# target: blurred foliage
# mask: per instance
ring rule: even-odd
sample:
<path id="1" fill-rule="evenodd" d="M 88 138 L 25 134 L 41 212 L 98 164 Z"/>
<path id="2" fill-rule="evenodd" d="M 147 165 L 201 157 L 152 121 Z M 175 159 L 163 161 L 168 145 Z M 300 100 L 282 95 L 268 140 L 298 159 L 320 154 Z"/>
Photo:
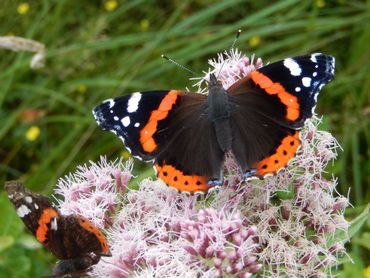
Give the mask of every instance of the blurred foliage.
<path id="1" fill-rule="evenodd" d="M 82 164 L 103 154 L 113 159 L 122 154 L 122 144 L 112 134 L 100 131 L 93 120 L 91 109 L 103 99 L 140 90 L 192 87 L 187 74 L 161 59 L 160 55 L 164 53 L 195 71 L 208 70 L 207 59 L 215 57 L 216 53 L 229 48 L 237 29 L 243 30 L 236 47 L 249 55 L 254 53 L 266 62 L 301 54 L 318 51 L 334 55 L 337 59 L 336 79 L 322 91 L 316 112 L 325 115 L 323 128 L 334 134 L 343 148 L 338 160 L 327 170 L 339 178 L 339 191 L 346 196 L 350 188 L 350 199 L 355 208 L 347 210 L 348 219 L 356 218 L 370 200 L 370 88 L 370 1 L 323 0 L 309 1 L 287 0 L 278 1 L 204 0 L 145 1 L 141 0 L 124 1 L 52 0 L 28 1 L 3 0 L 0 12 L 0 36 L 13 35 L 34 39 L 47 46 L 47 58 L 45 67 L 38 70 L 30 69 L 29 64 L 32 54 L 11 52 L 0 48 L 0 123 L 0 183 L 12 179 L 21 179 L 34 190 L 50 194 L 57 179 Z M 37 277 L 50 271 L 53 258 L 38 245 L 30 244 L 22 225 L 3 193 L 0 200 L 0 277 Z M 340 277 L 359 277 L 370 263 L 370 219 L 354 237 L 349 249 L 355 265 L 346 260 Z M 151 174 L 143 164 L 138 164 L 137 173 Z"/>

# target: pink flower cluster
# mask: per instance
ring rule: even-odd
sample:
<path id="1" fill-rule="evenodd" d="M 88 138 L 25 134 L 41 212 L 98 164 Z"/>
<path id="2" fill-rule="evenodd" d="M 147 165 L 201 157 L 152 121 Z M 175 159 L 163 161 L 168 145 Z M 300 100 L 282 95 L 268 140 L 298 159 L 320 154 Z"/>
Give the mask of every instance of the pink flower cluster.
<path id="1" fill-rule="evenodd" d="M 222 277 L 226 274 L 232 274 L 241 278 L 246 278 L 259 271 L 262 265 L 258 263 L 257 257 L 251 254 L 255 254 L 259 245 L 256 241 L 257 228 L 246 223 L 243 224 L 242 217 L 237 213 L 226 213 L 222 210 L 217 211 L 211 207 L 206 209 L 200 209 L 194 217 L 194 220 L 184 219 L 178 222 L 178 230 L 182 238 L 186 239 L 190 243 L 184 244 L 184 249 L 193 256 L 195 263 L 199 260 L 209 261 L 209 267 L 204 269 L 207 271 L 214 268 L 213 273 L 214 277 Z"/>
<path id="2" fill-rule="evenodd" d="M 348 204 L 346 197 L 336 194 L 336 178 L 327 179 L 324 169 L 330 161 L 336 158 L 337 142 L 330 134 L 318 129 L 320 119 L 314 118 L 307 122 L 301 133 L 302 146 L 290 165 L 276 175 L 260 180 L 242 181 L 237 164 L 228 156 L 225 165 L 228 174 L 221 189 L 206 196 L 187 196 L 167 187 L 161 180 L 144 179 L 137 190 L 131 190 L 127 186 L 131 178 L 132 160 L 125 163 L 121 161 L 107 162 L 103 157 L 100 162 L 81 167 L 76 172 L 59 181 L 56 192 L 65 198 L 58 203 L 63 213 L 76 213 L 88 218 L 105 231 L 113 257 L 102 259 L 92 270 L 92 275 L 100 277 L 249 277 L 256 272 L 262 277 L 322 277 L 331 276 L 331 270 L 338 262 L 339 256 L 345 253 L 343 242 L 337 241 L 335 236 L 338 231 L 348 232 L 348 223 L 342 215 Z M 248 58 L 233 50 L 224 61 L 222 56 L 210 62 L 214 69 L 209 72 L 216 73 L 221 69 L 219 77 L 226 87 L 263 63 L 259 58 L 254 66 Z"/>
<path id="3" fill-rule="evenodd" d="M 55 191 L 56 195 L 61 195 L 63 199 L 56 198 L 59 204 L 61 212 L 66 215 L 71 214 L 79 214 L 91 220 L 97 227 L 102 228 L 108 227 L 114 220 L 114 216 L 116 212 L 117 205 L 120 200 L 120 194 L 124 194 L 128 182 L 132 176 L 132 170 L 133 164 L 131 160 L 123 164 L 121 159 L 114 162 L 107 162 L 106 158 L 102 157 L 99 163 L 90 162 L 90 165 L 78 166 L 76 172 L 58 180 Z"/>

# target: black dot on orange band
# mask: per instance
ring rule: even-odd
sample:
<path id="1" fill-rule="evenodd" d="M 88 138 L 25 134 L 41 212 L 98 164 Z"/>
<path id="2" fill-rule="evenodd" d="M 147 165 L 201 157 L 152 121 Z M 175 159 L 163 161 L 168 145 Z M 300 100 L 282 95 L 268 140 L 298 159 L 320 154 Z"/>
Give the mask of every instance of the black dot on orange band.
<path id="1" fill-rule="evenodd" d="M 268 168 L 267 167 L 267 165 L 265 164 L 261 167 L 264 169 Z"/>
<path id="2" fill-rule="evenodd" d="M 168 174 L 165 170 L 163 173 L 164 176 L 167 176 Z"/>
<path id="3" fill-rule="evenodd" d="M 284 155 L 287 155 L 287 151 L 285 149 L 283 152 Z"/>
<path id="4" fill-rule="evenodd" d="M 188 181 L 185 181 L 184 184 L 187 185 L 189 184 Z"/>
<path id="5" fill-rule="evenodd" d="M 280 161 L 277 160 L 275 160 L 274 163 L 276 164 Z"/>
<path id="6" fill-rule="evenodd" d="M 290 144 L 292 147 L 294 145 L 294 141 L 291 141 Z"/>
<path id="7" fill-rule="evenodd" d="M 174 178 L 174 181 L 177 181 L 178 179 L 178 177 L 176 175 Z"/>
<path id="8" fill-rule="evenodd" d="M 201 183 L 202 182 L 198 181 L 197 180 L 196 185 L 201 185 Z"/>

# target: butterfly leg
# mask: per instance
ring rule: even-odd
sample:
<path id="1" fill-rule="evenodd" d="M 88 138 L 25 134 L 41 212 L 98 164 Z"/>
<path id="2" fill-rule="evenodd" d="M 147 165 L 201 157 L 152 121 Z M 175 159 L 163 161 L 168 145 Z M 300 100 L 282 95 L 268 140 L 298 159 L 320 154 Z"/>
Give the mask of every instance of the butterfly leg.
<path id="1" fill-rule="evenodd" d="M 244 180 L 244 181 L 252 178 L 256 177 L 257 169 L 255 168 L 250 168 L 250 169 L 244 172 L 245 171 L 241 170 L 242 172 L 242 176 Z"/>
<path id="2" fill-rule="evenodd" d="M 207 184 L 212 187 L 214 186 L 219 187 L 217 186 L 222 186 L 223 182 L 223 170 L 221 170 L 219 178 L 212 178 L 207 181 Z"/>

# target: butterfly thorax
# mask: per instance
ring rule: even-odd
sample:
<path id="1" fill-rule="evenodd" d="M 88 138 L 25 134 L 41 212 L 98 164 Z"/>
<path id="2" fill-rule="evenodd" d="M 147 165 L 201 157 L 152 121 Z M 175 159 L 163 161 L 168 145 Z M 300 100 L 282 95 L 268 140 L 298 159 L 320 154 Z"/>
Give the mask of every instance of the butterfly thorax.
<path id="1" fill-rule="evenodd" d="M 223 87 L 222 85 L 212 73 L 210 76 L 210 81 L 208 87 L 209 94 L 207 100 L 207 113 L 209 121 L 213 124 L 215 130 L 218 143 L 221 149 L 225 152 L 231 149 L 232 137 L 231 131 L 230 120 L 231 108 L 227 91 Z"/>

